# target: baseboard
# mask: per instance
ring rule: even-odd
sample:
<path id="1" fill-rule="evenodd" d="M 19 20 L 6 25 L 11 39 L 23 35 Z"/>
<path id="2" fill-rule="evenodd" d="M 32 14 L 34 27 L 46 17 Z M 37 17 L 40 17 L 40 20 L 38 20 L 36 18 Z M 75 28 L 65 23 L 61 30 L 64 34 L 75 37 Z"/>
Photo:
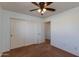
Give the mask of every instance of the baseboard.
<path id="1" fill-rule="evenodd" d="M 3 55 L 3 54 L 8 55 L 6 53 L 10 51 L 10 49 L 8 49 L 8 50 L 0 52 L 0 57 L 4 56 Z"/>
<path id="2" fill-rule="evenodd" d="M 77 57 L 79 56 L 75 54 L 70 52 L 65 49 L 59 47 L 53 44 L 53 45 L 51 43 L 51 46 L 53 46 L 57 48 L 64 51 L 69 53 L 75 56 L 76 57 Z"/>
<path id="3" fill-rule="evenodd" d="M 42 41 L 37 42 L 37 44 L 40 44 L 45 42 L 45 39 L 40 40 Z"/>

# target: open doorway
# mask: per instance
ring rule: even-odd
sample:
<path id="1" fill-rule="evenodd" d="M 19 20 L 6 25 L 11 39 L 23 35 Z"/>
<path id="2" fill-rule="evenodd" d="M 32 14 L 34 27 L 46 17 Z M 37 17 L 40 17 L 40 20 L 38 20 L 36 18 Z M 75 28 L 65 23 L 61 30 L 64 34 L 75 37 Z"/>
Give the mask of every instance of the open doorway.
<path id="1" fill-rule="evenodd" d="M 45 41 L 50 44 L 51 35 L 50 28 L 50 20 L 49 22 L 45 22 Z"/>

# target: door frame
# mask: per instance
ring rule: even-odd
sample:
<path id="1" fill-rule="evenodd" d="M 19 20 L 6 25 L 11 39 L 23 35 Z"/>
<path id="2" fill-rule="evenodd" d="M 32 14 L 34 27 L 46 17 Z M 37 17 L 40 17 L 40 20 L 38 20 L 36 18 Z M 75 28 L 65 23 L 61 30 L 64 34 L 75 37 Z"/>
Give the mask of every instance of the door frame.
<path id="1" fill-rule="evenodd" d="M 44 28 L 45 30 L 45 24 L 49 22 L 50 22 L 50 40 L 49 38 L 51 44 L 51 21 L 45 21 L 44 24 Z M 45 40 L 46 38 L 46 33 L 45 35 Z M 45 32 L 46 31 L 44 31 L 44 32 Z"/>
<path id="2" fill-rule="evenodd" d="M 9 50 L 15 49 L 16 48 L 11 48 L 11 38 L 12 37 L 11 30 L 11 21 L 14 20 L 26 21 L 27 20 L 17 18 L 11 17 L 10 20 L 10 49 Z M 17 48 L 18 48 L 18 47 L 17 46 Z"/>

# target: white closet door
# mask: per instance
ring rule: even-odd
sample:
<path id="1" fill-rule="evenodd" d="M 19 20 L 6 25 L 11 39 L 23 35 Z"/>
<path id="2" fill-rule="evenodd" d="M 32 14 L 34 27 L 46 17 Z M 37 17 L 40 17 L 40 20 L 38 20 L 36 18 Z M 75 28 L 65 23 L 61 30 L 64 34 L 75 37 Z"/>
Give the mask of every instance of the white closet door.
<path id="1" fill-rule="evenodd" d="M 42 33 L 43 25 L 39 22 L 34 22 L 30 21 L 32 22 L 28 21 L 16 20 L 11 20 L 11 49 L 20 47 L 25 46 L 32 44 L 36 44 L 42 41 L 43 40 L 42 36 L 44 35 L 42 35 L 43 31 Z"/>
<path id="2" fill-rule="evenodd" d="M 11 42 L 10 40 L 11 44 L 11 49 L 17 48 L 23 46 L 24 46 L 24 41 L 22 37 L 22 32 L 24 32 L 22 28 L 23 27 L 22 22 L 23 21 L 16 20 L 12 19 L 14 20 L 11 20 Z"/>
<path id="3" fill-rule="evenodd" d="M 25 35 L 25 40 L 24 38 L 25 42 L 25 45 L 35 44 L 37 39 L 36 38 L 36 25 L 38 25 L 34 22 L 25 22 L 28 23 L 24 26 L 26 26 L 25 30 L 26 28 Z"/>
<path id="4" fill-rule="evenodd" d="M 26 37 L 29 40 L 27 41 L 25 38 L 26 42 L 25 43 L 26 45 L 30 45 L 30 44 L 38 44 L 44 40 L 42 37 L 43 37 L 43 34 L 42 33 L 43 33 L 43 25 L 41 24 L 41 22 L 27 22 L 29 24 L 26 27 L 27 32 L 26 33 L 27 36 Z M 27 30 L 27 27 L 28 27 L 28 30 Z M 28 35 L 29 32 L 29 35 Z M 28 26 L 29 26 L 29 27 Z"/>
<path id="5" fill-rule="evenodd" d="M 44 23 L 37 23 L 36 28 L 37 28 L 36 31 L 37 43 L 40 43 L 44 42 L 45 37 L 44 36 Z"/>

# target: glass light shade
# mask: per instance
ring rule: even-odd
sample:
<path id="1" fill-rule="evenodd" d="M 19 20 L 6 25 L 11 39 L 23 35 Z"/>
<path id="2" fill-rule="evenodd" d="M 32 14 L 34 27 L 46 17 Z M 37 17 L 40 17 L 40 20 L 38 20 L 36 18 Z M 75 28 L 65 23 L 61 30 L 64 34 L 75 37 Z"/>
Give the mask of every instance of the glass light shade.
<path id="1" fill-rule="evenodd" d="M 44 8 L 43 11 L 44 12 L 47 10 Z"/>
<path id="2" fill-rule="evenodd" d="M 39 12 L 41 12 L 41 9 L 36 10 Z"/>
<path id="3" fill-rule="evenodd" d="M 43 14 L 44 12 L 45 11 L 40 12 Z"/>

